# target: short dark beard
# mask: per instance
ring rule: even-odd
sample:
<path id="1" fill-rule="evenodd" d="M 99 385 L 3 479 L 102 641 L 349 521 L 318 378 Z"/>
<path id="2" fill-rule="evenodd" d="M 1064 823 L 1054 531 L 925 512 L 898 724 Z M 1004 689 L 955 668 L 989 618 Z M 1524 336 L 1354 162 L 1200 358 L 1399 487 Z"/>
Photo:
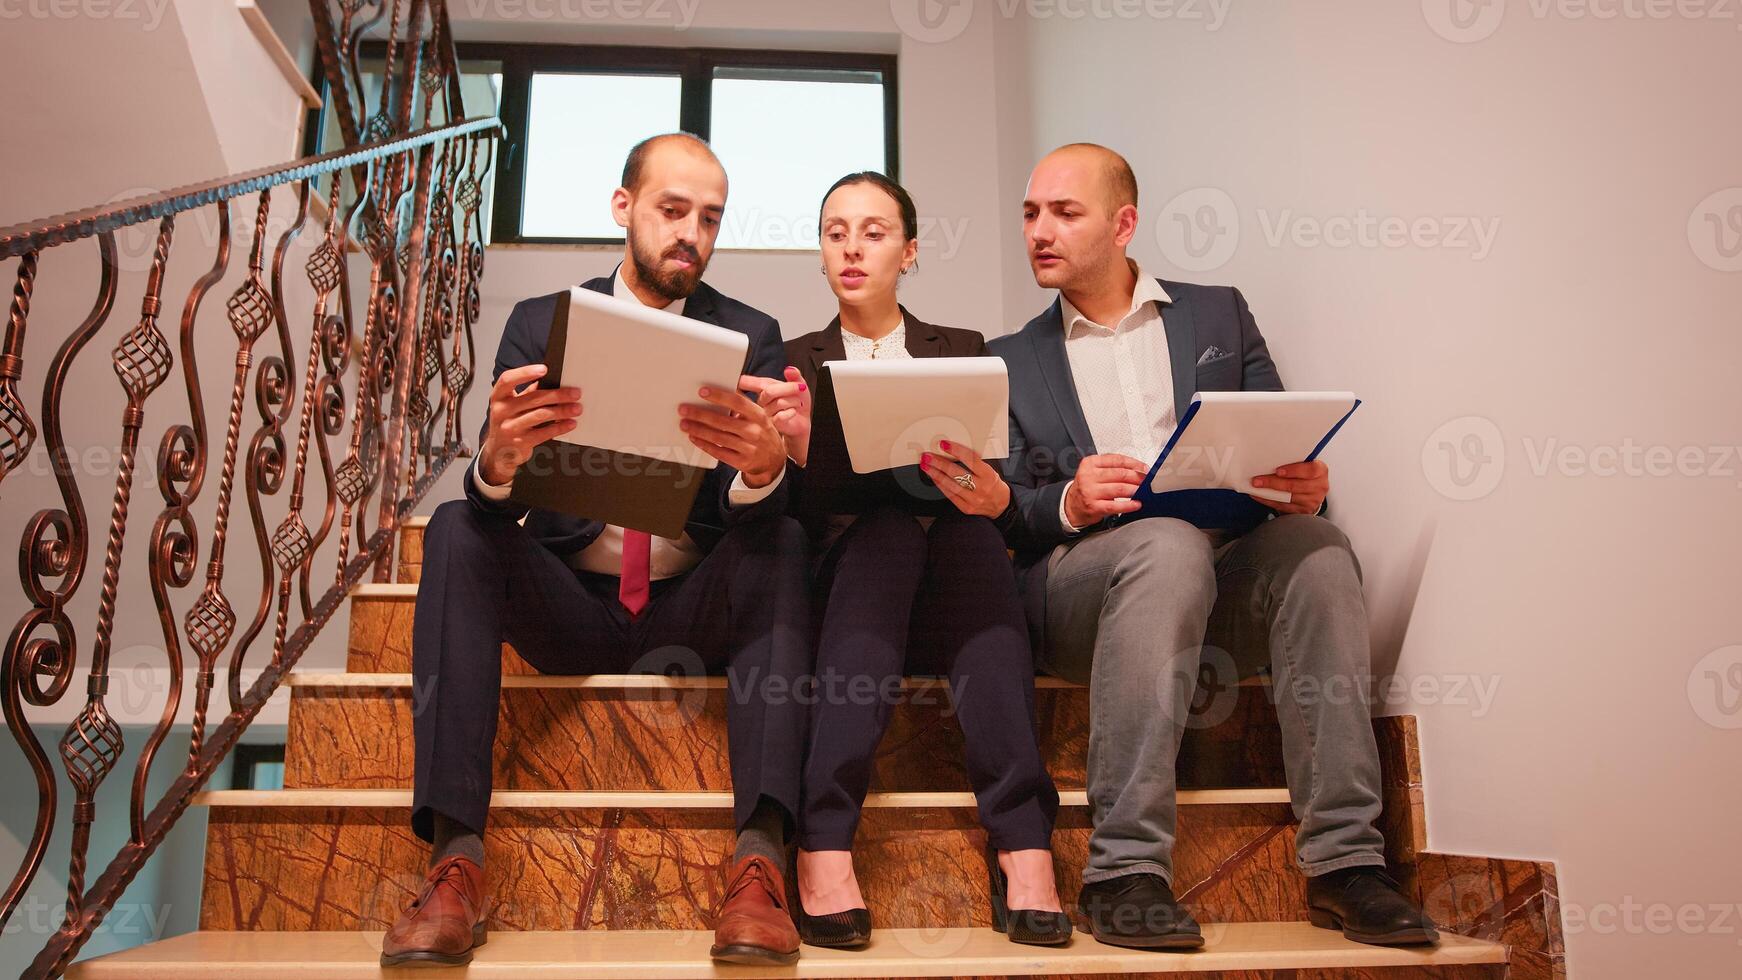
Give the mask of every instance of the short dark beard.
<path id="1" fill-rule="evenodd" d="M 666 254 L 681 253 L 693 262 L 689 273 L 679 270 L 660 272 L 659 260 L 665 257 L 648 254 L 641 246 L 631 228 L 627 233 L 628 249 L 639 283 L 671 302 L 689 297 L 699 284 L 705 267 L 696 250 L 679 247 L 671 250 Z"/>

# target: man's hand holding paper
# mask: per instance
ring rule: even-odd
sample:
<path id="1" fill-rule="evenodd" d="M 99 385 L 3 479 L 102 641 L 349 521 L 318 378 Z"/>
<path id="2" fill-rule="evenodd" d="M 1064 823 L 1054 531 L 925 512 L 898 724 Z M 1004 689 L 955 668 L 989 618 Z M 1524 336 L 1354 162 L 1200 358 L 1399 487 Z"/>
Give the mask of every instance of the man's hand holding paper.
<path id="1" fill-rule="evenodd" d="M 492 389 L 489 405 L 489 421 L 478 464 L 482 479 L 494 486 L 504 486 L 513 479 L 516 469 L 526 462 L 535 446 L 574 429 L 582 413 L 581 390 L 572 387 L 545 389 L 536 384 L 549 370 L 544 363 L 535 363 L 503 371 Z"/>

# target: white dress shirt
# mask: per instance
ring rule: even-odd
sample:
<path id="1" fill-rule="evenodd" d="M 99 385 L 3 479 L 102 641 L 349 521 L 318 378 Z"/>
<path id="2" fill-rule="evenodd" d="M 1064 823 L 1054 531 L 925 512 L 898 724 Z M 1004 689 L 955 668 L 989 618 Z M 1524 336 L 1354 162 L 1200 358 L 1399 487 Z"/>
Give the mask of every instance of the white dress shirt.
<path id="1" fill-rule="evenodd" d="M 892 359 L 913 359 L 906 345 L 905 318 L 889 334 L 875 340 L 861 336 L 843 328 L 841 332 L 847 360 Z"/>
<path id="2" fill-rule="evenodd" d="M 1137 279 L 1130 308 L 1118 322 L 1108 327 L 1086 318 L 1062 293 L 1060 299 L 1066 350 L 1074 385 L 1098 454 L 1122 453 L 1148 463 L 1154 460 L 1177 426 L 1169 349 L 1160 305 L 1172 301 L 1158 281 L 1147 275 L 1134 261 L 1129 264 Z M 1060 505 L 1060 522 L 1069 533 L 1079 531 L 1067 520 L 1064 502 L 1070 488 L 1068 484 Z"/>
<path id="3" fill-rule="evenodd" d="M 699 546 L 685 533 L 676 539 L 653 536 L 650 548 L 650 580 L 660 580 L 684 574 L 698 565 L 704 556 Z M 622 573 L 623 528 L 607 524 L 599 537 L 589 546 L 569 558 L 570 565 L 580 570 L 616 576 Z M 741 473 L 737 474 L 729 490 L 729 501 L 734 506 L 748 506 L 766 498 L 780 483 L 784 475 L 782 470 L 766 487 L 748 488 Z M 474 460 L 471 477 L 478 492 L 488 500 L 499 502 L 507 500 L 511 491 L 512 482 L 498 486 L 486 482 Z M 628 302 L 640 301 L 624 281 L 620 265 L 613 283 L 613 297 Z M 687 301 L 680 298 L 663 307 L 667 312 L 682 316 Z"/>

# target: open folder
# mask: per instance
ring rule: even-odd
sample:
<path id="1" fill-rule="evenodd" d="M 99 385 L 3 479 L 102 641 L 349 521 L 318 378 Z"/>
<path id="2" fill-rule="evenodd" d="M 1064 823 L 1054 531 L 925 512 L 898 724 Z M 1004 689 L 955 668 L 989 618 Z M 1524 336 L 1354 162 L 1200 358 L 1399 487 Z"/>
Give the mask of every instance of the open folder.
<path id="1" fill-rule="evenodd" d="M 955 513 L 955 507 L 917 466 L 920 457 L 941 439 L 970 447 L 988 461 L 1008 456 L 1008 377 L 1003 359 L 995 357 L 951 357 L 916 359 L 833 361 L 824 363 L 813 398 L 812 436 L 799 502 L 806 517 L 862 513 L 888 505 L 922 516 Z"/>
<path id="2" fill-rule="evenodd" d="M 741 333 L 575 286 L 566 302 L 557 302 L 546 351 L 547 373 L 540 388 L 575 387 L 582 391 L 583 413 L 575 429 L 537 446 L 515 475 L 511 497 L 521 503 L 675 539 L 681 536 L 703 478 L 718 462 L 694 446 L 679 427 L 679 404 L 707 405 L 696 394 L 702 386 L 734 391 L 747 362 L 749 338 Z"/>
<path id="3" fill-rule="evenodd" d="M 1274 511 L 1247 495 L 1285 502 L 1290 498 L 1286 492 L 1253 487 L 1251 477 L 1271 474 L 1285 464 L 1315 460 L 1361 402 L 1350 392 L 1198 392 L 1133 499 L 1142 504 L 1142 510 L 1117 518 L 1121 522 L 1159 516 L 1175 517 L 1207 529 L 1250 529 Z"/>

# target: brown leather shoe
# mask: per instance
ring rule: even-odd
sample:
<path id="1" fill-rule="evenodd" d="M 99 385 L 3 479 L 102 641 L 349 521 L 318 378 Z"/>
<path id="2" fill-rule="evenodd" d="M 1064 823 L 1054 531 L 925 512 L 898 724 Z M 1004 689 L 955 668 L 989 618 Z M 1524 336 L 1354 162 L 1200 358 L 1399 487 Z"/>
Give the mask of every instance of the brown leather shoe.
<path id="1" fill-rule="evenodd" d="M 382 966 L 409 965 L 462 965 L 471 961 L 473 949 L 487 941 L 485 923 L 487 904 L 484 873 L 479 865 L 467 858 L 456 855 L 443 860 L 429 870 L 423 888 L 385 935 L 380 960 Z"/>
<path id="2" fill-rule="evenodd" d="M 764 856 L 750 856 L 733 865 L 723 902 L 716 916 L 715 942 L 710 951 L 712 958 L 724 962 L 757 965 L 789 965 L 798 959 L 800 939 L 787 905 L 786 886 L 780 870 Z"/>

